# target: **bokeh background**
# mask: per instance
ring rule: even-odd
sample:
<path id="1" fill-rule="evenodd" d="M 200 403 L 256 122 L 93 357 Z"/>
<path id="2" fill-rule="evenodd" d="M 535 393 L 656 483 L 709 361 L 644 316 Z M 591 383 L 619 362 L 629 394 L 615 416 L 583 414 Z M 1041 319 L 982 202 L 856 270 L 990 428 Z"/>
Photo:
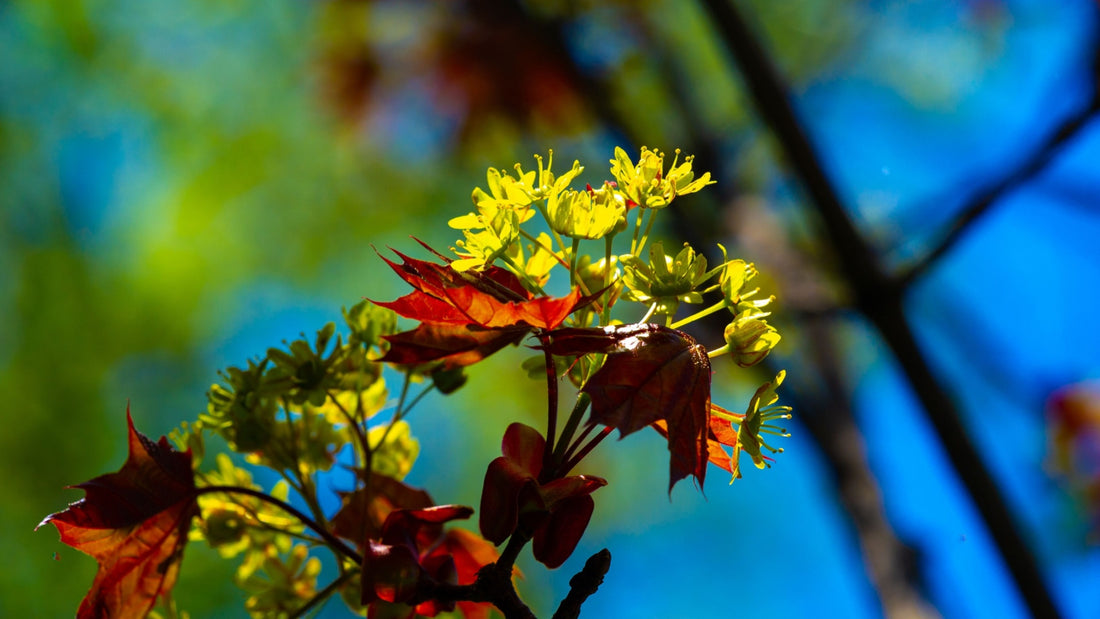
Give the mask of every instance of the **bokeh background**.
<path id="1" fill-rule="evenodd" d="M 325 324 L 363 297 L 389 299 L 402 291 L 371 247 L 413 248 L 409 234 L 444 248 L 457 236 L 444 222 L 470 209 L 469 194 L 489 166 L 508 166 L 552 147 L 562 165 L 581 158 L 588 183 L 603 180 L 612 146 L 682 148 L 720 184 L 681 201 L 663 233 L 757 261 L 765 288 L 780 296 L 776 319 L 785 336 L 770 369 L 785 367 L 796 418 L 776 464 L 727 487 L 715 472 L 703 495 L 684 482 L 668 498 L 666 449 L 655 432 L 603 444 L 587 471 L 612 481 L 596 495 L 597 513 L 575 557 L 554 573 L 526 561 L 522 591 L 541 616 L 549 614 L 586 556 L 606 545 L 615 559 L 604 585 L 584 608 L 593 617 L 1023 617 L 1051 602 L 1065 617 L 1100 617 L 1100 552 L 1095 545 L 1100 467 L 1100 400 L 1091 381 L 1100 377 L 1100 123 L 1096 122 L 1100 5 L 1091 0 L 747 0 L 694 2 L 257 0 L 7 0 L 0 7 L 0 616 L 70 617 L 91 581 L 95 562 L 61 545 L 52 527 L 33 532 L 40 519 L 81 495 L 62 487 L 117 468 L 125 458 L 125 403 L 145 432 L 155 437 L 198 415 L 216 371 Z M 541 385 L 512 378 L 523 352 L 510 350 L 477 367 L 462 393 L 430 400 L 410 418 L 423 453 L 408 481 L 429 488 L 438 502 L 477 505 L 482 476 L 509 418 L 539 418 Z M 243 616 L 243 595 L 229 581 L 234 566 L 198 544 L 189 546 L 176 598 L 195 618 Z M 747 402 L 754 380 L 717 365 L 715 400 L 735 410 Z M 345 607 L 333 600 L 322 616 L 342 617 Z"/>

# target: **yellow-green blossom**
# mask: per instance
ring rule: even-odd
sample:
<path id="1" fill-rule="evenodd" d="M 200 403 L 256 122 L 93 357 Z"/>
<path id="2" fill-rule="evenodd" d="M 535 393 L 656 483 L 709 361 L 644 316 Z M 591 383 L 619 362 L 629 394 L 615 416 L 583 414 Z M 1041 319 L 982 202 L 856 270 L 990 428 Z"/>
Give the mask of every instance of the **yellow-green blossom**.
<path id="1" fill-rule="evenodd" d="M 693 156 L 686 157 L 682 163 L 678 163 L 680 151 L 676 149 L 674 160 L 666 173 L 663 169 L 664 163 L 664 154 L 642 146 L 638 163 L 633 163 L 623 148 L 615 147 L 615 158 L 611 160 L 611 172 L 618 184 L 618 188 L 630 201 L 639 206 L 650 208 L 661 208 L 668 205 L 675 197 L 695 192 L 712 183 L 709 171 L 695 180 L 692 169 Z"/>
<path id="2" fill-rule="evenodd" d="M 782 437 L 790 437 L 784 428 L 773 425 L 771 421 L 790 418 L 791 407 L 775 405 L 778 400 L 777 390 L 785 377 L 785 371 L 780 371 L 773 380 L 759 387 L 751 399 L 744 417 L 738 422 L 737 444 L 734 448 L 733 457 L 734 479 L 741 477 L 738 462 L 741 450 L 748 454 L 757 468 L 762 469 L 769 466 L 761 451 L 762 447 L 773 453 L 781 453 L 782 449 L 773 448 L 764 441 L 760 434 L 771 434 Z"/>
<path id="3" fill-rule="evenodd" d="M 549 198 L 547 208 L 548 223 L 555 232 L 571 238 L 590 239 L 601 239 L 625 225 L 625 206 L 620 195 L 610 190 L 606 186 L 598 191 L 586 190 L 578 191 L 572 189 L 558 193 L 552 193 Z"/>
<path id="4" fill-rule="evenodd" d="M 707 263 L 704 256 L 696 254 L 687 243 L 675 257 L 666 255 L 660 242 L 651 245 L 648 264 L 632 255 L 619 256 L 625 268 L 623 281 L 626 286 L 624 298 L 647 304 L 658 303 L 656 311 L 670 315 L 674 313 L 680 302 L 699 303 L 703 301 L 702 294 L 696 289 L 710 277 L 707 271 Z"/>
<path id="5" fill-rule="evenodd" d="M 529 205 L 530 200 L 524 205 L 510 205 L 499 201 L 487 200 L 478 204 L 478 212 L 452 219 L 447 223 L 450 227 L 462 230 L 465 240 L 456 242 L 455 252 L 460 258 L 450 264 L 456 271 L 465 271 L 472 268 L 481 269 L 490 264 L 498 257 L 509 251 L 520 236 L 520 226 L 536 213 Z"/>

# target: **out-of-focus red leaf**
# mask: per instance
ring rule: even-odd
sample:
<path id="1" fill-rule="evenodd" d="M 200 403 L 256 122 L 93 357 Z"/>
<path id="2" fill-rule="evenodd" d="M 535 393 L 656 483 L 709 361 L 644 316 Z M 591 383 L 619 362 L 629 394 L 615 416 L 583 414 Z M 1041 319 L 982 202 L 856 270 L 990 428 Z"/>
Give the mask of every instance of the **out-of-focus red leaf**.
<path id="1" fill-rule="evenodd" d="M 388 476 L 373 471 L 369 478 L 369 485 L 349 494 L 343 495 L 343 505 L 331 521 L 333 534 L 353 541 L 361 550 L 369 539 L 380 539 L 382 534 L 382 526 L 391 513 L 400 509 L 422 509 L 432 506 L 434 502 L 426 491 L 414 488 Z"/>
<path id="2" fill-rule="evenodd" d="M 118 472 L 103 475 L 72 487 L 85 490 L 86 496 L 63 511 L 47 516 L 38 527 L 50 522 L 56 526 L 63 542 L 95 558 L 99 566 L 91 588 L 78 609 L 77 618 L 82 619 L 144 616 L 155 605 L 157 597 L 168 593 L 175 584 L 191 520 L 198 512 L 190 451 L 180 452 L 172 448 L 164 436 L 156 444 L 135 429 L 128 407 L 127 411 L 129 458 Z"/>
<path id="3" fill-rule="evenodd" d="M 474 510 L 465 506 L 446 505 L 417 509 L 399 509 L 390 513 L 382 527 L 380 540 L 370 540 L 365 547 L 362 570 L 362 604 L 367 605 L 379 601 L 395 603 L 408 602 L 420 596 L 422 589 L 442 582 L 457 583 L 458 573 L 454 557 L 437 553 L 437 548 L 444 539 L 443 524 L 452 520 L 468 518 Z M 441 604 L 428 601 L 417 606 L 416 611 L 421 614 L 432 615 L 440 611 L 453 609 L 453 603 Z"/>
<path id="4" fill-rule="evenodd" d="M 362 569 L 363 603 L 367 604 L 377 600 L 388 602 L 400 602 L 411 599 L 415 594 L 422 577 L 423 571 L 414 550 L 404 545 L 391 545 L 370 541 L 364 551 Z"/>
<path id="5" fill-rule="evenodd" d="M 540 474 L 543 463 L 543 452 L 545 448 L 545 440 L 539 431 L 529 426 L 519 423 L 511 423 L 507 429 L 502 440 L 502 453 L 528 475 L 537 478 Z"/>
<path id="6" fill-rule="evenodd" d="M 390 343 L 390 348 L 380 361 L 401 364 L 413 365 L 437 361 L 442 362 L 442 369 L 449 370 L 474 364 L 504 347 L 519 342 L 530 331 L 529 327 L 523 326 L 499 329 L 487 329 L 462 325 L 453 325 L 423 322 L 416 329 L 382 337 Z"/>
<path id="7" fill-rule="evenodd" d="M 605 364 L 582 388 L 592 399 L 591 421 L 619 429 L 620 438 L 662 419 L 667 421 L 670 458 L 670 491 L 677 481 L 691 474 L 703 485 L 708 457 L 707 440 L 710 404 L 711 367 L 705 349 L 683 332 L 657 325 L 628 325 L 601 329 L 612 343 L 599 351 L 609 354 Z M 578 334 L 562 343 L 550 344 L 559 350 L 591 346 L 603 336 Z"/>
<path id="8" fill-rule="evenodd" d="M 471 584 L 476 581 L 477 573 L 484 566 L 497 561 L 499 555 L 494 546 L 479 536 L 463 529 L 452 528 L 446 532 L 442 541 L 432 552 L 433 555 L 446 555 L 453 559 L 457 582 L 456 584 L 463 585 Z M 466 619 L 488 619 L 493 604 L 462 601 L 456 604 Z"/>

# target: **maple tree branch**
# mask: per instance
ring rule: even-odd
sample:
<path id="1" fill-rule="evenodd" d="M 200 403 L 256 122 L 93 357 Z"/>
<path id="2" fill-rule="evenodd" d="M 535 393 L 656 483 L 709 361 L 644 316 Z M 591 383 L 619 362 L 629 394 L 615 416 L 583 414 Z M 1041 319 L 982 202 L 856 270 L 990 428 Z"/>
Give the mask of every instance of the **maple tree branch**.
<path id="1" fill-rule="evenodd" d="M 599 551 L 590 557 L 581 571 L 572 577 L 570 581 L 570 591 L 562 601 L 552 619 L 578 619 L 580 612 L 580 608 L 587 599 L 597 591 L 610 567 L 611 555 L 606 548 Z"/>
<path id="2" fill-rule="evenodd" d="M 533 612 L 520 599 L 512 581 L 513 565 L 520 551 L 530 538 L 517 531 L 513 533 L 501 555 L 496 562 L 484 566 L 478 571 L 476 582 L 466 585 L 454 585 L 442 583 L 424 587 L 422 593 L 408 602 L 411 606 L 427 600 L 434 600 L 446 603 L 462 601 L 489 602 L 495 605 L 504 615 L 506 619 L 535 619 Z"/>
<path id="3" fill-rule="evenodd" d="M 359 573 L 359 569 L 353 570 L 346 570 L 323 589 L 318 592 L 303 605 L 290 614 L 288 619 L 296 619 L 303 616 L 312 609 L 322 604 L 335 592 L 354 576 Z"/>
<path id="4" fill-rule="evenodd" d="M 960 213 L 950 224 L 937 245 L 914 263 L 904 269 L 897 277 L 902 287 L 906 287 L 921 275 L 960 240 L 976 221 L 1007 193 L 1041 173 L 1068 143 L 1078 136 L 1083 128 L 1091 122 L 1100 111 L 1100 89 L 1096 89 L 1096 93 L 1082 109 L 1062 121 L 1058 126 L 1032 154 L 1014 170 L 973 198 L 969 204 L 963 207 Z"/>
<path id="5" fill-rule="evenodd" d="M 964 427 L 955 404 L 934 375 L 913 334 L 903 307 L 903 289 L 898 282 L 883 272 L 874 253 L 853 224 L 818 159 L 793 109 L 784 84 L 754 34 L 728 0 L 702 0 L 722 42 L 739 67 L 757 111 L 771 129 L 816 209 L 838 260 L 838 266 L 851 288 L 856 306 L 876 327 L 900 364 L 948 456 L 956 474 L 972 498 L 1026 605 L 1034 616 L 1056 617 L 1060 615 L 1037 561 L 1017 525 L 1010 508 Z"/>
<path id="6" fill-rule="evenodd" d="M 362 565 L 362 558 L 359 553 L 334 535 L 324 527 L 304 513 L 286 502 L 260 491 L 246 487 L 219 485 L 197 488 L 194 495 L 196 498 L 204 494 L 216 493 L 239 494 L 253 497 L 277 507 L 293 516 L 320 536 L 333 551 L 343 555 L 358 565 Z"/>

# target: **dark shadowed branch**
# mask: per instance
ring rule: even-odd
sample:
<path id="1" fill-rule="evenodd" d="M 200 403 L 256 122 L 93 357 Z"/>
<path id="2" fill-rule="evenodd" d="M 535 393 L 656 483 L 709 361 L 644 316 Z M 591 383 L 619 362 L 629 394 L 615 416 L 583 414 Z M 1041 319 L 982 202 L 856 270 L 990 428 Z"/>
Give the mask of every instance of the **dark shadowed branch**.
<path id="1" fill-rule="evenodd" d="M 593 594 L 597 591 L 610 567 L 611 559 L 610 551 L 603 549 L 590 557 L 581 571 L 572 577 L 570 581 L 570 591 L 566 598 L 562 601 L 552 619 L 577 619 L 580 614 L 581 605 Z"/>
<path id="2" fill-rule="evenodd" d="M 1044 143 L 1014 170 L 975 197 L 948 226 L 938 244 L 916 262 L 904 270 L 898 277 L 902 287 L 907 286 L 934 264 L 956 244 L 980 217 L 1003 196 L 1043 171 L 1057 154 L 1100 112 L 1100 88 L 1084 108 L 1063 121 Z"/>
<path id="3" fill-rule="evenodd" d="M 1058 617 L 1059 612 L 1047 587 L 1035 557 L 1020 531 L 1006 502 L 961 421 L 955 404 L 934 375 L 912 332 L 903 308 L 904 289 L 898 281 L 883 272 L 870 246 L 855 227 L 819 161 L 792 107 L 785 85 L 753 33 L 728 0 L 702 0 L 726 48 L 740 69 L 758 112 L 777 138 L 791 167 L 799 178 L 820 218 L 837 260 L 837 267 L 849 285 L 855 306 L 874 324 L 898 360 L 947 454 L 955 472 L 972 498 L 1020 593 L 1033 616 Z"/>

